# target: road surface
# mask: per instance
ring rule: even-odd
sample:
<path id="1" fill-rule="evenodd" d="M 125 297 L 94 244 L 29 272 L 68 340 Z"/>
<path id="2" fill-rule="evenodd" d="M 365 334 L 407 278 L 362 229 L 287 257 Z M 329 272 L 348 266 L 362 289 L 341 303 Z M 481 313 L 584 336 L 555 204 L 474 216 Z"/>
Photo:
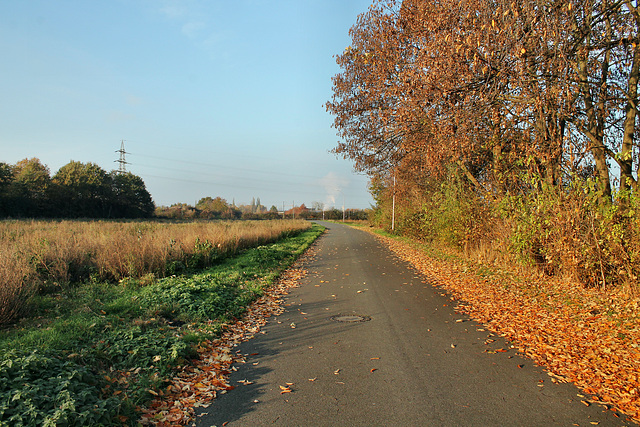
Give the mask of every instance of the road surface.
<path id="1" fill-rule="evenodd" d="M 198 426 L 456 426 L 610 426 L 633 425 L 596 405 L 585 406 L 578 395 L 580 391 L 570 384 L 555 384 L 542 369 L 510 348 L 509 343 L 485 330 L 481 325 L 454 311 L 455 304 L 444 292 L 433 287 L 408 264 L 400 260 L 368 233 L 339 224 L 323 223 L 329 231 L 317 241 L 317 257 L 306 266 L 310 273 L 288 297 L 285 313 L 270 320 L 264 329 L 266 333 L 240 345 L 241 352 L 251 355 L 230 378 L 237 388 L 220 396 L 208 407 L 199 411 Z M 241 385 L 241 379 L 253 384 Z"/>

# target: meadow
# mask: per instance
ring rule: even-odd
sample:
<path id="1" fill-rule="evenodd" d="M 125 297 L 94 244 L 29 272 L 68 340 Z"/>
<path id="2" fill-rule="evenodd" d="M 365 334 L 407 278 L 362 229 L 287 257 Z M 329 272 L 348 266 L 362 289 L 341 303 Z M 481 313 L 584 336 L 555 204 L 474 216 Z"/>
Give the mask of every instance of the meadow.
<path id="1" fill-rule="evenodd" d="M 21 302 L 27 309 L 0 328 L 0 425 L 136 425 L 142 407 L 183 366 L 193 358 L 200 343 L 219 335 L 225 324 L 241 317 L 250 303 L 260 297 L 323 231 L 322 227 L 301 221 L 210 222 L 206 223 L 108 222 L 5 222 L 1 224 L 3 268 L 11 273 L 10 256 L 21 261 L 22 275 L 14 273 L 14 285 L 30 298 Z"/>
<path id="2" fill-rule="evenodd" d="M 34 220 L 30 221 L 0 221 L 0 325 L 10 322 L 28 310 L 28 301 L 37 293 L 55 292 L 83 281 L 99 282 L 104 281 L 114 282 L 132 280 L 150 281 L 156 278 L 180 273 L 190 268 L 202 268 L 244 249 L 275 241 L 290 234 L 310 228 L 306 221 L 258 221 L 182 222 L 178 223 L 146 221 L 53 221 Z"/>

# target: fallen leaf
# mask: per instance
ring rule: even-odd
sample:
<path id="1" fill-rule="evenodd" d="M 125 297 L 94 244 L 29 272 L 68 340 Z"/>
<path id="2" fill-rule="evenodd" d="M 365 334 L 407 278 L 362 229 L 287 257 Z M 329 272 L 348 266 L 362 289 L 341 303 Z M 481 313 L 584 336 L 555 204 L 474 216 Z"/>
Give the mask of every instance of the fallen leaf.
<path id="1" fill-rule="evenodd" d="M 291 393 L 292 391 L 289 387 L 281 386 L 280 385 L 281 392 L 279 393 L 283 394 L 287 393 Z"/>
<path id="2" fill-rule="evenodd" d="M 630 295 L 629 288 L 607 287 L 606 291 L 596 287 L 588 287 L 559 278 L 526 273 L 507 265 L 499 269 L 473 263 L 462 266 L 460 261 L 431 257 L 416 246 L 388 237 L 373 234 L 403 260 L 408 262 L 425 275 L 435 289 L 445 291 L 458 301 L 456 310 L 485 325 L 475 329 L 480 332 L 490 331 L 501 335 L 525 356 L 554 375 L 552 382 L 574 382 L 587 393 L 599 396 L 602 403 L 613 407 L 640 422 L 640 399 L 635 391 L 639 389 L 640 373 L 638 362 L 640 358 L 640 329 L 637 325 L 637 314 L 640 303 L 637 295 Z M 500 273 L 493 275 L 477 275 L 476 265 Z M 506 348 L 497 350 L 485 349 L 488 354 L 507 352 Z"/>

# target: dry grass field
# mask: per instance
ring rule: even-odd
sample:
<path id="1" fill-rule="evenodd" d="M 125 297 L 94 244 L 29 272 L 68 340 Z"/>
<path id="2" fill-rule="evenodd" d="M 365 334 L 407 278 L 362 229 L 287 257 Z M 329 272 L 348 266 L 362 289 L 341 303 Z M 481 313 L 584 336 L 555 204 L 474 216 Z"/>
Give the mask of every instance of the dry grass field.
<path id="1" fill-rule="evenodd" d="M 106 281 L 118 281 L 127 278 L 161 277 L 179 272 L 190 267 L 204 267 L 221 258 L 234 254 L 243 249 L 261 245 L 309 228 L 309 223 L 302 221 L 249 221 L 171 223 L 147 221 L 125 222 L 97 221 L 4 221 L 0 222 L 0 324 L 5 323 L 16 317 L 25 306 L 25 301 L 36 291 L 50 288 L 58 289 L 83 280 Z"/>

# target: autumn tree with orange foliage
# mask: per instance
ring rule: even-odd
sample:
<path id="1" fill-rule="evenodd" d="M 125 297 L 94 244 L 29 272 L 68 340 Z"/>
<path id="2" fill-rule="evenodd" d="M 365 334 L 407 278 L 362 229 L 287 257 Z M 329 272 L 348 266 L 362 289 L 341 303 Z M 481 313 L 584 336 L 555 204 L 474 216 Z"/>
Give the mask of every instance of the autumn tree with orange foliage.
<path id="1" fill-rule="evenodd" d="M 510 249 L 552 266 L 544 267 L 551 272 L 565 262 L 561 250 L 581 252 L 579 247 L 562 247 L 561 241 L 575 241 L 587 246 L 605 243 L 591 259 L 580 259 L 573 268 L 599 273 L 599 281 L 628 281 L 640 274 L 640 265 L 630 253 L 640 237 L 640 225 L 635 215 L 638 167 L 637 120 L 638 81 L 640 74 L 640 13 L 632 0 L 541 1 L 413 0 L 376 0 L 350 30 L 351 44 L 336 59 L 342 71 L 333 78 L 333 97 L 325 106 L 334 117 L 334 126 L 342 139 L 333 152 L 353 160 L 356 170 L 368 173 L 377 183 L 381 209 L 389 209 L 392 194 L 402 194 L 399 214 L 406 219 L 405 229 L 419 235 L 430 210 L 442 210 L 443 186 L 462 185 L 464 191 L 457 193 L 463 203 L 474 198 L 475 207 L 464 212 L 487 208 L 484 222 L 512 227 Z M 563 228 L 547 223 L 564 214 Z M 491 226 L 477 227 L 475 217 L 468 227 L 486 230 Z M 569 204 L 579 213 L 567 215 Z M 518 236 L 523 224 L 530 229 Z M 456 244 L 473 240 L 466 236 Z"/>

